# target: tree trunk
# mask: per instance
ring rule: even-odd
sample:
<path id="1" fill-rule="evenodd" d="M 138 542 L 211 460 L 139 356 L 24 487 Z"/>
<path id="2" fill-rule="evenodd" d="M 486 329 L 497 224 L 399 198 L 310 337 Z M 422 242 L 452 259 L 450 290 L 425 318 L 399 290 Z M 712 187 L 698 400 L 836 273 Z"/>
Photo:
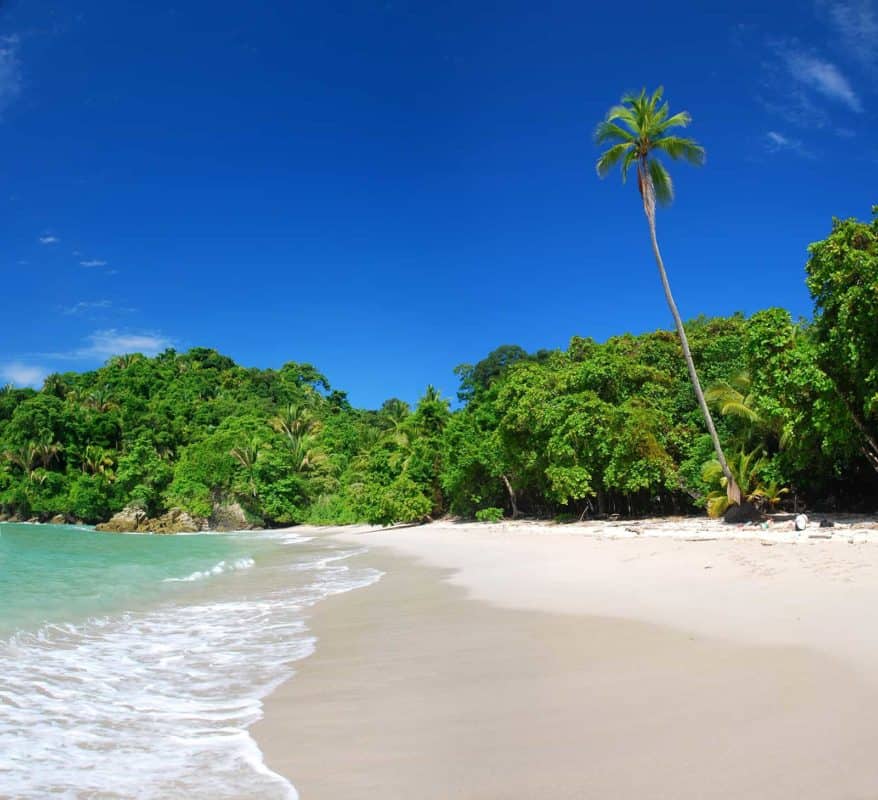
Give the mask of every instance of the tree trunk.
<path id="1" fill-rule="evenodd" d="M 519 512 L 516 499 L 516 494 L 508 478 L 504 473 L 501 478 L 508 492 L 510 500 L 512 512 L 512 518 L 514 519 L 518 517 Z"/>
<path id="2" fill-rule="evenodd" d="M 867 428 L 864 422 L 852 405 L 841 392 L 833 380 L 833 386 L 835 386 L 837 394 L 848 411 L 857 428 L 867 443 L 861 446 L 861 450 L 873 469 L 878 470 L 878 443 L 870 433 Z"/>
<path id="3" fill-rule="evenodd" d="M 679 338 L 693 388 L 711 438 L 717 459 L 727 482 L 726 490 L 729 502 L 741 504 L 741 492 L 727 463 L 698 377 L 681 318 L 672 294 L 657 240 L 655 218 L 655 197 L 653 184 L 645 165 L 641 165 L 639 173 L 640 188 L 649 228 L 653 252 L 659 271 L 666 300 L 671 311 Z"/>

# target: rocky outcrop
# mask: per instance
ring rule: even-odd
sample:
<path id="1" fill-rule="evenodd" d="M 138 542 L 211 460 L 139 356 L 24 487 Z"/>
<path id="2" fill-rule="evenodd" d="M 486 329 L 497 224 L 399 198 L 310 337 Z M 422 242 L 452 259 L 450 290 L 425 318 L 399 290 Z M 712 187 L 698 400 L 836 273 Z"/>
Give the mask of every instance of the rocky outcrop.
<path id="1" fill-rule="evenodd" d="M 249 515 L 238 502 L 222 504 L 215 504 L 209 522 L 209 529 L 217 531 L 231 531 L 252 530 L 259 526 L 260 522 Z"/>
<path id="2" fill-rule="evenodd" d="M 175 507 L 157 518 L 151 518 L 141 509 L 133 507 L 127 507 L 115 515 L 107 522 L 96 525 L 95 530 L 107 532 L 128 533 L 132 532 L 165 534 L 195 532 L 207 530 L 208 526 L 205 519 L 193 516 L 181 509 Z"/>
<path id="3" fill-rule="evenodd" d="M 166 513 L 157 518 L 148 521 L 148 530 L 156 534 L 190 533 L 208 530 L 207 520 L 200 517 L 194 517 L 184 510 L 177 508 L 173 508 Z"/>
<path id="4" fill-rule="evenodd" d="M 149 519 L 145 511 L 141 509 L 129 506 L 114 515 L 109 521 L 96 525 L 95 529 L 99 531 L 124 533 L 125 532 L 146 532 Z"/>
<path id="5" fill-rule="evenodd" d="M 69 520 L 65 515 L 61 514 L 56 514 L 49 520 L 50 524 L 61 525 L 68 524 Z"/>

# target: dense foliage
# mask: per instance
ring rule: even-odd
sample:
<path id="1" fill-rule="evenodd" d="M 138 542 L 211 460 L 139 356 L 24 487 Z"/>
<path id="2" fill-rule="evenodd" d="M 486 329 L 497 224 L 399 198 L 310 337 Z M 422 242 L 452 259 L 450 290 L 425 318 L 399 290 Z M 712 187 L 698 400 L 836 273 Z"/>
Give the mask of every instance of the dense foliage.
<path id="1" fill-rule="evenodd" d="M 95 372 L 50 375 L 41 391 L 8 387 L 0 391 L 0 505 L 4 514 L 45 518 L 56 514 L 96 522 L 129 504 L 155 514 L 175 506 L 208 518 L 221 506 L 236 501 L 255 521 L 267 524 L 409 521 L 448 513 L 490 520 L 502 513 L 553 516 L 689 512 L 722 498 L 721 475 L 711 464 L 713 453 L 674 333 L 660 331 L 639 336 L 622 335 L 601 343 L 576 336 L 566 350 L 530 354 L 516 346 L 502 346 L 475 365 L 460 365 L 458 408 L 429 386 L 415 408 L 393 398 L 377 410 L 355 409 L 312 365 L 291 363 L 278 370 L 246 369 L 210 349 L 115 357 Z M 806 279 L 815 301 L 814 321 L 794 321 L 784 309 L 689 322 L 685 330 L 736 480 L 747 495 L 766 506 L 806 503 L 812 507 L 875 508 L 878 485 L 878 222 L 836 221 L 829 238 L 811 246 Z"/>

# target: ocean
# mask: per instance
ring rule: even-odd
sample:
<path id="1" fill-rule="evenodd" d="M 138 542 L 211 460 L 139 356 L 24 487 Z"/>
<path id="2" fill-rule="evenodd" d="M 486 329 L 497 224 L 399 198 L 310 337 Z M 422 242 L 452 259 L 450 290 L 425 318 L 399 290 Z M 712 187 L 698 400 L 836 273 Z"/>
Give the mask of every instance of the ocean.
<path id="1" fill-rule="evenodd" d="M 327 596 L 369 585 L 380 578 L 380 572 L 348 562 L 362 549 L 289 531 L 161 536 L 106 534 L 74 526 L 0 524 L 0 798 L 215 798 L 296 798 L 294 785 L 268 769 L 248 729 L 261 715 L 262 700 L 281 682 L 293 676 L 296 661 L 310 655 L 316 644 L 306 625 L 308 608 Z"/>

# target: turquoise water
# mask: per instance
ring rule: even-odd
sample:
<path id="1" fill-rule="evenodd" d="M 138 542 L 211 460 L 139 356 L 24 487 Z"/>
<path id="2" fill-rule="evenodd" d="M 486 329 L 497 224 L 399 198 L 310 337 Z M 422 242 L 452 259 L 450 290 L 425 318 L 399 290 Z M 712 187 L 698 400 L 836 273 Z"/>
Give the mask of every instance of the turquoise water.
<path id="1" fill-rule="evenodd" d="M 175 589 L 165 581 L 186 577 L 200 571 L 209 571 L 218 564 L 269 552 L 278 546 L 272 541 L 260 542 L 254 535 L 248 539 L 238 535 L 149 536 L 100 533 L 78 527 L 2 523 L 0 527 L 0 638 L 19 630 L 34 630 L 49 622 L 75 622 L 162 600 Z"/>
<path id="2" fill-rule="evenodd" d="M 307 628 L 308 609 L 325 597 L 366 586 L 381 577 L 379 572 L 350 560 L 363 549 L 292 531 L 164 536 L 105 534 L 70 526 L 13 525 L 0 523 L 0 799 L 41 800 L 45 797 L 162 800 L 184 798 L 287 800 L 297 797 L 293 782 L 268 770 L 247 728 L 262 715 L 262 699 L 294 672 L 294 662 L 311 654 L 316 641 Z"/>

